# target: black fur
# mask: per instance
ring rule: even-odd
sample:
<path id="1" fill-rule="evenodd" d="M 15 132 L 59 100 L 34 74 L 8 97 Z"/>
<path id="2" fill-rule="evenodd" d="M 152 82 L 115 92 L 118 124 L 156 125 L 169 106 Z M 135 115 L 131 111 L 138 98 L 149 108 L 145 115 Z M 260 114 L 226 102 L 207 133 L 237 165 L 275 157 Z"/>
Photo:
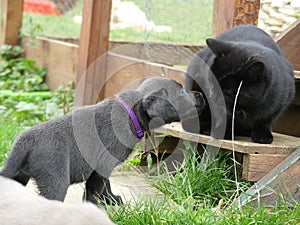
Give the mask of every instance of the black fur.
<path id="1" fill-rule="evenodd" d="M 227 118 L 220 118 L 224 120 L 227 119 L 227 125 L 225 131 L 225 138 L 231 138 L 231 127 L 234 101 L 240 82 L 243 81 L 236 107 L 235 121 L 235 135 L 251 136 L 253 142 L 262 143 L 272 143 L 273 139 L 271 125 L 292 100 L 295 92 L 293 68 L 283 55 L 280 49 L 270 36 L 262 30 L 252 25 L 242 25 L 225 31 L 214 39 L 207 39 L 207 46 L 196 54 L 192 59 L 188 67 L 185 85 L 187 90 L 193 90 L 203 92 L 208 101 L 207 90 L 216 90 L 214 86 L 209 87 L 211 78 L 210 76 L 214 75 L 222 91 L 225 101 Z M 210 134 L 212 130 L 211 123 L 211 112 L 209 107 L 206 108 L 199 117 L 200 121 L 200 130 L 193 127 L 193 121 L 189 120 L 183 122 L 183 128 L 188 131 Z M 209 67 L 212 73 L 206 73 Z"/>

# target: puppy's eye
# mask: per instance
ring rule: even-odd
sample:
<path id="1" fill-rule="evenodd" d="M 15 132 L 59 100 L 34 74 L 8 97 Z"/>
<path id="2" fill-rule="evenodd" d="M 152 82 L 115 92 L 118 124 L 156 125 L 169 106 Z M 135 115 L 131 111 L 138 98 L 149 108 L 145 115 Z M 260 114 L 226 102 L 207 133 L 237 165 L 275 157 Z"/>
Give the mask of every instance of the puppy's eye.
<path id="1" fill-rule="evenodd" d="M 179 95 L 182 96 L 186 94 L 186 91 L 182 88 L 181 90 L 180 88 Z"/>
<path id="2" fill-rule="evenodd" d="M 225 58 L 225 54 L 223 53 L 220 54 L 216 57 L 219 59 L 224 59 Z"/>

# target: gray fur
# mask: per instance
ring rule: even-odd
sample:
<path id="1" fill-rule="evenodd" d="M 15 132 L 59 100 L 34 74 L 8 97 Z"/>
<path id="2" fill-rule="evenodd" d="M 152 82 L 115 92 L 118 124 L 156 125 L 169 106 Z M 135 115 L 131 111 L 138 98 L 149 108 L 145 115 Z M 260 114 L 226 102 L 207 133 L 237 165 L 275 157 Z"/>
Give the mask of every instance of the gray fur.
<path id="1" fill-rule="evenodd" d="M 43 224 L 52 225 L 70 225 L 68 224 L 77 225 L 114 225 L 104 210 L 97 207 L 93 204 L 89 203 L 73 203 L 63 204 L 62 202 L 49 200 L 46 199 L 33 193 L 17 182 L 7 178 L 0 176 L 0 225 L 39 225 Z"/>
<path id="2" fill-rule="evenodd" d="M 126 110 L 117 99 L 107 99 L 97 104 L 80 108 L 67 115 L 37 125 L 24 132 L 15 140 L 4 168 L 0 174 L 6 177 L 14 179 L 26 185 L 30 177 L 35 178 L 41 195 L 47 198 L 63 201 L 70 184 L 86 181 L 87 200 L 96 203 L 95 195 L 111 195 L 114 200 L 120 203 L 121 199 L 111 193 L 108 177 L 115 166 L 123 162 L 129 155 L 134 147 L 140 140 L 136 136 L 135 130 Z M 184 91 L 181 85 L 172 80 L 164 78 L 149 78 L 136 91 L 127 91 L 118 95 L 118 99 L 126 101 L 135 113 L 144 131 L 169 123 L 197 116 L 202 109 L 204 100 L 199 93 L 189 92 Z M 106 185 L 108 189 L 104 189 Z"/>

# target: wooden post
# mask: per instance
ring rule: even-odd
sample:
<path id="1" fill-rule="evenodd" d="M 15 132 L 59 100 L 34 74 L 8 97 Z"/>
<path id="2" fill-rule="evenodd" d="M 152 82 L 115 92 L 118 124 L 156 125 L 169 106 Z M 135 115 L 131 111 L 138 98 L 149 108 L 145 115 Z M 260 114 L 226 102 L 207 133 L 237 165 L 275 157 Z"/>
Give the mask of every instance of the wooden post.
<path id="1" fill-rule="evenodd" d="M 214 4 L 213 25 L 213 34 L 216 36 L 226 30 L 235 26 L 243 24 L 250 24 L 257 25 L 258 21 L 258 16 L 260 4 L 260 0 L 215 0 Z"/>
<path id="2" fill-rule="evenodd" d="M 23 2 L 23 1 L 24 0 L 0 0 L 0 45 L 6 44 L 13 45 L 19 44 L 18 43 L 19 37 L 19 31 L 22 25 Z"/>
<path id="3" fill-rule="evenodd" d="M 80 44 L 79 53 L 78 68 L 76 82 L 77 87 L 76 88 L 75 105 L 77 106 L 81 105 L 92 104 L 96 102 L 100 91 L 97 87 L 99 83 L 105 82 L 106 76 L 105 54 L 108 50 L 109 38 L 110 18 L 111 12 L 112 0 L 90 0 L 84 1 L 83 12 L 83 18 L 81 30 Z"/>

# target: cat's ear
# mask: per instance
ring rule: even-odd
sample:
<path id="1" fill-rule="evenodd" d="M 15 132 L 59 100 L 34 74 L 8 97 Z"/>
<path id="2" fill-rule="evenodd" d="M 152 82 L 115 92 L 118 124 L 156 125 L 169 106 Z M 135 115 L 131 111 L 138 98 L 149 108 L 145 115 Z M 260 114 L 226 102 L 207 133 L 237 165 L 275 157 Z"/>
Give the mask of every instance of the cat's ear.
<path id="1" fill-rule="evenodd" d="M 231 47 L 230 43 L 218 40 L 211 38 L 210 38 L 206 40 L 207 45 L 216 55 L 220 55 L 228 53 L 231 50 L 232 46 Z"/>
<path id="2" fill-rule="evenodd" d="M 258 73 L 263 71 L 265 66 L 263 62 L 257 61 L 253 63 L 250 68 L 253 72 L 257 72 Z"/>
<path id="3" fill-rule="evenodd" d="M 244 81 L 249 84 L 253 83 L 254 82 L 260 82 L 266 78 L 264 75 L 265 75 L 264 71 L 265 67 L 265 64 L 263 62 L 254 60 L 255 61 L 250 62 L 247 69 L 248 73 L 248 76 L 244 77 Z"/>
<path id="4" fill-rule="evenodd" d="M 248 70 L 249 74 L 254 75 L 252 76 L 256 76 L 260 74 L 264 74 L 263 73 L 265 66 L 265 64 L 263 62 L 259 61 L 254 61 L 250 66 Z M 260 78 L 259 76 L 258 79 Z"/>

